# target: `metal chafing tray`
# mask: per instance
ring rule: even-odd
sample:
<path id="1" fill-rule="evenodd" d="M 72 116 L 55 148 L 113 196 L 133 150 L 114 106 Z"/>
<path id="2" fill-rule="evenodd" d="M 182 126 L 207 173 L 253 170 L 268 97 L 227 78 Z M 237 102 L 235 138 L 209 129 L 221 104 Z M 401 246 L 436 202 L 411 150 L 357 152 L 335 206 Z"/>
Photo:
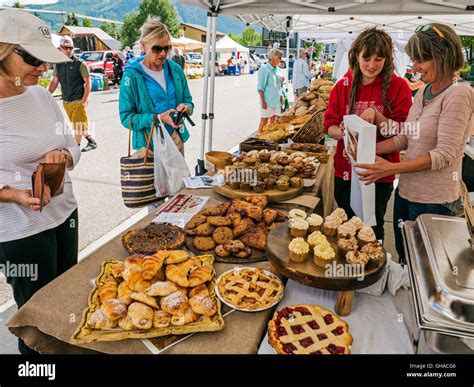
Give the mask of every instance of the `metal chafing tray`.
<path id="1" fill-rule="evenodd" d="M 416 222 L 405 222 L 403 229 L 409 272 L 413 290 L 412 292 L 417 322 L 420 329 L 428 331 L 432 343 L 443 343 L 451 350 L 456 347 L 460 353 L 465 352 L 468 347 L 466 341 L 471 345 L 474 341 L 474 253 L 471 248 L 465 219 L 427 214 L 419 217 Z"/>

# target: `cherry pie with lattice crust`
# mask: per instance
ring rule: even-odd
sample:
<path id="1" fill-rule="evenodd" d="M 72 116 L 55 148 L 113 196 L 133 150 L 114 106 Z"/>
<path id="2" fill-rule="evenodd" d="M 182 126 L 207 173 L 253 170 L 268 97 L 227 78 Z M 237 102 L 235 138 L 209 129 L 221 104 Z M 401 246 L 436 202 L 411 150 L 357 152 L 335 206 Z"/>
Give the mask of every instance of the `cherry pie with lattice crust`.
<path id="1" fill-rule="evenodd" d="M 275 312 L 273 318 L 268 325 L 268 340 L 270 345 L 275 349 L 278 354 L 349 354 L 353 339 L 348 329 L 348 324 L 343 321 L 332 312 L 317 305 L 306 305 L 302 304 L 285 307 Z"/>
<path id="2" fill-rule="evenodd" d="M 258 268 L 239 268 L 226 273 L 220 277 L 217 284 L 220 295 L 225 302 L 239 309 L 248 310 L 252 310 L 270 307 L 280 300 L 284 289 L 282 282 L 274 275 Z"/>

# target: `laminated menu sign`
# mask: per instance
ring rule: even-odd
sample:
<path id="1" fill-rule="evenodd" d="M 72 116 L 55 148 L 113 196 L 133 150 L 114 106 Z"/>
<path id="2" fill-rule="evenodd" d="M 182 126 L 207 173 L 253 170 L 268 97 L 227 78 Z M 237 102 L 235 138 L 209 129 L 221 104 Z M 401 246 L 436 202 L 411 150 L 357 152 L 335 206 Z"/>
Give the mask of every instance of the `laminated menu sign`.
<path id="1" fill-rule="evenodd" d="M 344 139 L 345 151 L 349 159 L 352 166 L 351 192 L 350 203 L 351 207 L 356 215 L 362 219 L 365 225 L 370 226 L 376 225 L 375 210 L 375 184 L 365 185 L 365 183 L 359 179 L 354 166 L 357 163 L 371 164 L 375 162 L 376 150 L 376 136 L 377 130 L 376 126 L 362 119 L 356 115 L 347 115 L 343 118 L 345 130 Z"/>
<path id="2" fill-rule="evenodd" d="M 189 220 L 199 211 L 203 208 L 209 199 L 209 197 L 200 196 L 183 194 L 177 194 L 172 198 L 153 221 L 157 223 L 170 223 L 179 227 L 184 227 Z"/>

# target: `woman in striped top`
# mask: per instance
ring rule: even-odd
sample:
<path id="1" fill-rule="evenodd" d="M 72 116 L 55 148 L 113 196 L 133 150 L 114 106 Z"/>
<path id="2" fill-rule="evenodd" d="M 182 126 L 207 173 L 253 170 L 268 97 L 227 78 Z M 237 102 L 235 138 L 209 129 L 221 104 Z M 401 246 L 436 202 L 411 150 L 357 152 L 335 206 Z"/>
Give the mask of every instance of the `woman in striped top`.
<path id="1" fill-rule="evenodd" d="M 15 300 L 19 308 L 29 300 L 35 292 L 77 263 L 78 242 L 77 203 L 73 194 L 71 181 L 66 173 L 63 193 L 53 197 L 46 186 L 43 202 L 43 211 L 39 211 L 42 199 L 32 197 L 31 176 L 39 163 L 66 163 L 69 170 L 78 163 L 80 152 L 69 123 L 64 117 L 55 101 L 46 89 L 36 85 L 41 74 L 47 70 L 46 62 L 57 63 L 69 61 L 52 44 L 48 27 L 37 17 L 18 10 L 5 10 L 0 13 L 0 222 L 0 268 L 10 268 L 4 271 L 8 282 L 12 285 Z M 19 348 L 21 353 L 33 353 L 20 339 Z"/>
<path id="2" fill-rule="evenodd" d="M 376 162 L 370 165 L 362 164 L 357 166 L 366 170 L 359 173 L 368 184 L 386 176 L 400 174 L 399 184 L 395 194 L 394 215 L 394 228 L 397 251 L 402 263 L 405 255 L 401 233 L 401 226 L 405 220 L 414 221 L 419 215 L 427 213 L 446 215 L 454 215 L 461 205 L 460 195 L 461 165 L 464 148 L 471 130 L 474 105 L 474 91 L 468 83 L 459 81 L 454 74 L 463 66 L 464 58 L 460 39 L 452 28 L 442 24 L 435 23 L 418 27 L 406 46 L 406 51 L 413 61 L 415 71 L 421 74 L 421 79 L 426 85 L 417 92 L 412 107 L 399 135 L 383 142 L 377 143 L 377 154 L 385 154 L 406 149 L 405 160 L 400 163 L 391 163 L 377 156 Z"/>

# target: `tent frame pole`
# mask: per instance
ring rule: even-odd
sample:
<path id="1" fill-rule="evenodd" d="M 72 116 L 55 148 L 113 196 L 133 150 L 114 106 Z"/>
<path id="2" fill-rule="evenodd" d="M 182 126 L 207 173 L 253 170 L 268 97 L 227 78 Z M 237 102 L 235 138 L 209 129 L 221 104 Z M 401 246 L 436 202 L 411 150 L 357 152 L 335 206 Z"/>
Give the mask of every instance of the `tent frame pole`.
<path id="1" fill-rule="evenodd" d="M 215 86 L 215 72 L 216 50 L 216 29 L 218 13 L 211 13 L 211 35 L 212 33 L 211 42 L 211 49 L 209 66 L 210 70 L 210 80 L 209 119 L 208 145 L 208 151 L 212 151 L 213 134 L 214 112 Z"/>

